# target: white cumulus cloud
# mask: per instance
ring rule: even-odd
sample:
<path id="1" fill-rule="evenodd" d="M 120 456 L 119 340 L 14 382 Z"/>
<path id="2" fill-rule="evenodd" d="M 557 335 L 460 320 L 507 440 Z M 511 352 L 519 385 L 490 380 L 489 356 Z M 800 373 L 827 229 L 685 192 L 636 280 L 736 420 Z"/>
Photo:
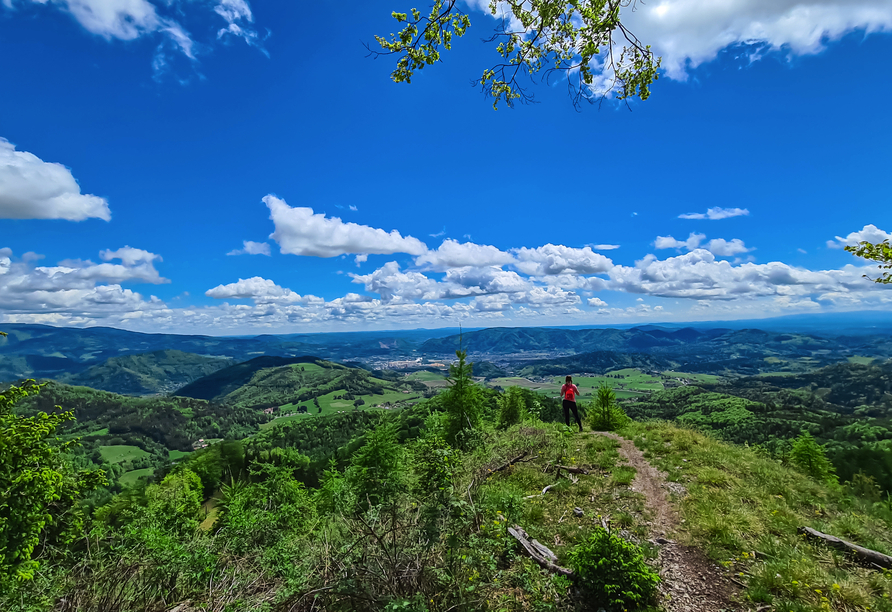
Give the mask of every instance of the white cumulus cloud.
<path id="1" fill-rule="evenodd" d="M 666 75 L 675 80 L 686 80 L 690 70 L 715 59 L 722 50 L 739 47 L 739 54 L 745 62 L 757 61 L 768 51 L 779 52 L 791 57 L 820 53 L 829 42 L 837 41 L 849 32 L 860 31 L 867 33 L 892 31 L 892 1 L 883 0 L 655 0 L 651 2 L 623 2 L 622 22 L 643 44 L 650 45 L 657 56 L 662 57 L 662 68 Z M 489 0 L 467 0 L 469 5 L 489 15 Z M 609 90 L 612 74 L 601 74 L 597 84 Z M 506 3 L 498 2 L 496 18 L 501 22 Z M 522 25 L 512 20 L 511 28 L 523 30 Z M 601 70 L 600 60 L 596 58 L 595 69 Z M 624 42 L 618 33 L 615 43 Z"/>
<path id="2" fill-rule="evenodd" d="M 679 215 L 679 218 L 684 219 L 698 219 L 719 220 L 733 217 L 749 215 L 749 209 L 733 208 L 728 208 L 714 207 L 708 209 L 706 213 L 688 213 Z"/>
<path id="3" fill-rule="evenodd" d="M 841 249 L 847 246 L 857 246 L 860 242 L 865 241 L 872 243 L 879 243 L 888 240 L 892 240 L 892 234 L 884 231 L 872 224 L 867 224 L 860 230 L 856 232 L 852 232 L 844 238 L 836 235 L 835 240 L 827 240 L 827 248 Z"/>
<path id="4" fill-rule="evenodd" d="M 171 282 L 154 269 L 153 262 L 161 259 L 157 255 L 138 249 L 125 247 L 116 251 L 103 251 L 100 256 L 107 262 L 118 260 L 122 263 L 95 263 L 88 261 L 70 260 L 61 262 L 55 266 L 33 266 L 36 259 L 32 254 L 14 260 L 10 249 L 0 249 L 0 315 L 8 322 L 35 322 L 67 324 L 87 324 L 99 320 L 118 321 L 126 313 L 155 310 L 163 307 L 163 303 L 153 296 L 146 300 L 140 294 L 121 287 L 120 283 L 131 282 L 158 284 Z"/>
<path id="5" fill-rule="evenodd" d="M 748 252 L 753 249 L 747 248 L 742 240 L 733 238 L 730 242 L 723 239 L 712 239 L 707 244 L 706 249 L 715 255 L 719 256 L 728 257 Z"/>
<path id="6" fill-rule="evenodd" d="M 243 241 L 243 248 L 234 250 L 227 253 L 228 256 L 234 256 L 246 254 L 251 255 L 262 255 L 271 256 L 270 244 L 263 242 L 255 242 L 245 240 L 247 241 Z"/>
<path id="7" fill-rule="evenodd" d="M 720 50 L 739 45 L 757 46 L 766 50 L 781 51 L 793 55 L 815 54 L 823 50 L 828 42 L 838 40 L 847 33 L 859 30 L 870 33 L 892 30 L 892 3 L 888 0 L 735 0 L 727 2 L 694 0 L 661 0 L 647 3 L 636 3 L 635 10 L 627 9 L 622 14 L 625 25 L 663 58 L 663 67 L 671 79 L 685 80 L 688 70 L 716 58 Z M 747 54 L 752 61 L 759 57 L 758 51 Z"/>
<path id="8" fill-rule="evenodd" d="M 490 245 L 479 245 L 471 242 L 461 243 L 452 239 L 447 239 L 435 250 L 428 251 L 416 258 L 416 265 L 437 270 L 444 270 L 452 268 L 471 266 L 497 266 L 511 263 L 515 260 L 512 255 Z"/>
<path id="9" fill-rule="evenodd" d="M 239 279 L 238 282 L 218 286 L 206 291 L 205 295 L 217 299 L 252 299 L 260 303 L 265 302 L 288 302 L 292 303 L 305 302 L 311 298 L 306 298 L 287 288 L 283 288 L 271 280 L 260 277 L 253 277 L 248 279 Z"/>
<path id="10" fill-rule="evenodd" d="M 648 255 L 634 266 L 617 266 L 610 271 L 609 289 L 665 297 L 711 300 L 729 300 L 773 296 L 803 296 L 814 295 L 821 299 L 830 299 L 834 295 L 869 292 L 873 288 L 870 282 L 861 277 L 866 268 L 847 266 L 839 270 L 813 271 L 779 262 L 771 262 L 764 264 L 746 263 L 735 265 L 725 260 L 717 260 L 715 255 L 704 249 L 696 249 L 691 252 L 664 260 Z"/>
<path id="11" fill-rule="evenodd" d="M 98 218 L 108 221 L 111 217 L 107 201 L 95 195 L 81 194 L 80 187 L 68 168 L 58 163 L 45 162 L 30 152 L 19 151 L 4 138 L 0 138 L 0 218 L 25 219 L 60 219 L 79 221 L 91 218 Z"/>
<path id="12" fill-rule="evenodd" d="M 671 236 L 659 236 L 655 239 L 654 246 L 657 249 L 668 249 L 673 248 L 678 249 L 685 248 L 688 250 L 692 250 L 698 248 L 700 243 L 707 237 L 703 234 L 692 233 L 689 236 L 687 240 L 683 241 L 678 240 Z"/>
<path id="13" fill-rule="evenodd" d="M 587 302 L 590 307 L 605 307 L 609 305 L 600 298 L 594 297 L 588 299 Z"/>
<path id="14" fill-rule="evenodd" d="M 396 229 L 390 232 L 377 228 L 344 221 L 336 217 L 330 218 L 307 207 L 291 207 L 283 200 L 272 195 L 263 197 L 263 201 L 268 207 L 276 230 L 269 236 L 278 243 L 282 252 L 288 254 L 322 257 L 333 257 L 345 254 L 383 254 L 406 253 L 413 255 L 423 255 L 428 249 L 420 240 L 410 236 L 403 237 Z"/>
<path id="15" fill-rule="evenodd" d="M 520 248 L 513 251 L 518 261 L 513 265 L 523 273 L 535 276 L 556 275 L 571 273 L 584 275 L 603 273 L 612 268 L 613 262 L 602 254 L 593 252 L 592 247 L 574 248 L 561 245 L 547 244 L 537 248 Z"/>

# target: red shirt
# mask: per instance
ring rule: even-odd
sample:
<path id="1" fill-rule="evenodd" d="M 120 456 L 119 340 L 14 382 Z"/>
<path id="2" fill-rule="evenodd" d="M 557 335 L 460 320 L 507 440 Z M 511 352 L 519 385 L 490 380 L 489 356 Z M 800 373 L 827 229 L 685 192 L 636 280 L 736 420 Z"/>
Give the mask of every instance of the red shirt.
<path id="1" fill-rule="evenodd" d="M 574 384 L 570 383 L 569 385 L 565 383 L 561 389 L 561 394 L 564 399 L 575 402 L 576 397 L 579 393 L 578 387 Z"/>

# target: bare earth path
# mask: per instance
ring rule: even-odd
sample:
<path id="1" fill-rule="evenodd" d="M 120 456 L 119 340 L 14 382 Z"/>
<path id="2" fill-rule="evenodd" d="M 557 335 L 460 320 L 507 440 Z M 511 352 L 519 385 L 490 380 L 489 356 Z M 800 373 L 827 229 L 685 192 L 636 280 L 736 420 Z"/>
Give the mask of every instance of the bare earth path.
<path id="1" fill-rule="evenodd" d="M 667 482 L 665 474 L 651 465 L 632 441 L 609 432 L 595 432 L 616 440 L 621 444 L 619 453 L 628 464 L 636 469 L 636 475 L 631 485 L 632 490 L 645 496 L 645 506 L 652 518 L 650 527 L 652 539 L 661 545 L 659 559 L 661 581 L 660 590 L 664 608 L 669 612 L 746 612 L 746 607 L 733 601 L 738 590 L 728 579 L 722 569 L 712 562 L 697 548 L 679 544 L 669 539 L 680 523 L 678 514 L 669 498 L 670 487 L 681 486 Z"/>

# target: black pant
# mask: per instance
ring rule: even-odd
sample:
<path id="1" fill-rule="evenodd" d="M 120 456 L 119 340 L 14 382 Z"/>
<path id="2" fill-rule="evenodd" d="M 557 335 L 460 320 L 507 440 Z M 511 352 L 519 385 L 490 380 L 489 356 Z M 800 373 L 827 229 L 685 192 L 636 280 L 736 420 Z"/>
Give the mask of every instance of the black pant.
<path id="1" fill-rule="evenodd" d="M 564 399 L 562 403 L 563 412 L 567 426 L 571 425 L 570 424 L 569 416 L 571 408 L 573 413 L 575 420 L 581 431 L 582 429 L 581 421 L 580 419 L 576 402 L 570 400 Z"/>

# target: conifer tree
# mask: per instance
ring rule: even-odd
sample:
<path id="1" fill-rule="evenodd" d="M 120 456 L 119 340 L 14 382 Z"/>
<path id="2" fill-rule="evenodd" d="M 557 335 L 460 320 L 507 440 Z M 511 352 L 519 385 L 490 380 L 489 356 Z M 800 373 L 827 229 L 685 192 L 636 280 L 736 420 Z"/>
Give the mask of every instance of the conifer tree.
<path id="1" fill-rule="evenodd" d="M 525 405 L 525 400 L 519 387 L 513 386 L 508 388 L 504 394 L 499 399 L 500 411 L 498 424 L 500 428 L 506 428 L 521 422 L 522 415 L 522 411 Z"/>
<path id="2" fill-rule="evenodd" d="M 396 497 L 404 488 L 403 469 L 404 460 L 403 449 L 398 442 L 395 424 L 386 424 L 376 428 L 366 436 L 366 443 L 353 455 L 350 466 L 346 472 L 346 478 L 356 499 L 359 510 L 364 510 L 371 506 L 387 505 L 394 501 Z"/>
<path id="3" fill-rule="evenodd" d="M 479 425 L 481 406 L 481 400 L 479 390 L 472 379 L 473 363 L 466 363 L 467 352 L 460 349 L 456 353 L 459 362 L 451 364 L 449 369 L 450 373 L 446 380 L 452 385 L 444 395 L 444 405 L 446 409 L 446 438 L 448 443 L 454 446 L 460 444 L 460 433 L 476 429 Z"/>

